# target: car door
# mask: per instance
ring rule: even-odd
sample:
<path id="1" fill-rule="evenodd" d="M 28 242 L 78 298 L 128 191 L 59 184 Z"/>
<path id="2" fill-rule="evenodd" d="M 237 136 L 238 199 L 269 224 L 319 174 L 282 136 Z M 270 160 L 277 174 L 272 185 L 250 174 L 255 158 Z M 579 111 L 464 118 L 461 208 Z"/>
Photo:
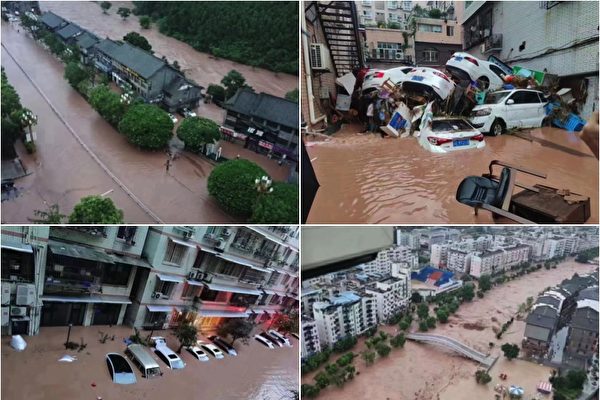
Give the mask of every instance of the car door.
<path id="1" fill-rule="evenodd" d="M 523 119 L 525 118 L 525 114 L 523 110 L 524 101 L 525 101 L 522 91 L 516 91 L 512 94 L 505 100 L 504 119 L 508 128 L 518 128 L 523 126 Z M 512 104 L 508 104 L 510 99 L 514 102 Z"/>
<path id="2" fill-rule="evenodd" d="M 523 91 L 523 97 L 524 101 L 523 106 L 523 127 L 537 127 L 541 126 L 542 115 L 543 111 L 543 107 L 537 92 L 531 91 Z"/>
<path id="3" fill-rule="evenodd" d="M 503 86 L 504 82 L 501 77 L 502 75 L 506 75 L 506 74 L 502 69 L 491 63 L 488 63 L 487 66 L 491 72 L 489 73 L 488 73 L 490 80 L 490 90 L 494 90 L 499 89 Z"/>

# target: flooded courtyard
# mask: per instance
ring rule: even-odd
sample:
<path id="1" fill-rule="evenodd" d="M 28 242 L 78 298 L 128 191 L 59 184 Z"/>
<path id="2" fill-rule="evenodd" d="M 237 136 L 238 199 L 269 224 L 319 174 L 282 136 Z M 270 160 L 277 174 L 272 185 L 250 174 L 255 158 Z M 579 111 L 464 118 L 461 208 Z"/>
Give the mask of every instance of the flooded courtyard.
<path id="1" fill-rule="evenodd" d="M 239 356 L 217 360 L 212 358 L 207 362 L 199 362 L 183 349 L 180 356 L 187 365 L 183 370 L 171 370 L 153 354 L 165 375 L 152 379 L 144 379 L 136 372 L 137 383 L 132 385 L 119 385 L 111 382 L 104 356 L 110 352 L 123 353 L 125 346 L 122 339 L 132 334 L 132 329 L 127 327 L 92 326 L 88 327 L 73 327 L 70 339 L 79 343 L 81 336 L 87 345 L 83 352 L 65 351 L 62 343 L 66 340 L 67 327 L 42 327 L 38 336 L 24 336 L 29 346 L 21 353 L 9 347 L 10 337 L 2 337 L 2 398 L 15 400 L 34 399 L 40 400 L 69 399 L 90 399 L 153 400 L 177 398 L 272 400 L 294 399 L 292 391 L 297 391 L 298 381 L 298 341 L 291 339 L 293 346 L 271 350 L 252 339 L 247 347 L 238 341 L 235 345 Z M 175 351 L 178 347 L 178 340 L 167 331 L 156 331 L 155 333 L 166 337 L 168 345 Z M 116 336 L 114 341 L 109 340 L 104 344 L 100 344 L 98 330 Z M 57 361 L 65 354 L 76 356 L 77 360 L 72 363 Z"/>
<path id="2" fill-rule="evenodd" d="M 591 198 L 591 216 L 587 223 L 598 223 L 598 161 L 577 134 L 554 128 L 544 128 L 520 131 L 512 135 L 508 134 L 495 137 L 485 136 L 486 147 L 480 150 L 458 151 L 446 154 L 433 154 L 422 148 L 415 138 L 382 138 L 378 135 L 363 135 L 356 133 L 362 130 L 356 125 L 347 125 L 329 140 L 318 137 L 306 142 L 307 150 L 320 185 L 308 218 L 308 223 L 455 223 L 494 223 L 490 212 L 481 212 L 475 217 L 473 209 L 455 201 L 456 189 L 464 177 L 486 173 L 491 160 L 498 160 L 535 170 L 547 174 L 547 179 L 534 178 L 521 173 L 517 174 L 517 182 L 528 185 L 539 183 L 560 189 L 566 188 Z"/>
<path id="3" fill-rule="evenodd" d="M 584 274 L 594 271 L 598 266 L 577 263 L 569 260 L 562 263 L 555 269 L 542 269 L 493 288 L 482 299 L 476 298 L 471 302 L 462 304 L 456 314 L 450 317 L 447 324 L 439 324 L 427 333 L 448 336 L 484 353 L 501 356 L 490 371 L 493 381 L 486 385 L 478 385 L 473 376 L 478 367 L 476 363 L 442 347 L 407 341 L 403 349 L 393 350 L 388 358 L 375 360 L 374 365 L 367 367 L 359 356 L 354 363 L 360 375 L 341 388 L 330 387 L 320 393 L 319 398 L 331 400 L 339 400 L 351 397 L 355 399 L 430 400 L 481 400 L 494 399 L 494 387 L 498 382 L 506 385 L 516 384 L 524 387 L 526 398 L 534 394 L 536 385 L 549 377 L 551 369 L 521 360 L 507 361 L 501 354 L 500 346 L 505 342 L 521 344 L 526 323 L 516 320 L 498 341 L 492 328 L 500 326 L 516 314 L 519 306 L 530 296 L 535 297 L 547 287 L 554 286 L 575 273 Z M 364 339 L 360 339 L 353 352 L 358 353 L 366 349 Z M 397 334 L 397 326 L 385 326 L 378 328 L 392 334 Z M 302 383 L 313 383 L 314 372 L 302 377 Z M 498 376 L 501 372 L 509 375 L 507 381 L 501 381 Z M 495 343 L 490 350 L 489 342 Z"/>

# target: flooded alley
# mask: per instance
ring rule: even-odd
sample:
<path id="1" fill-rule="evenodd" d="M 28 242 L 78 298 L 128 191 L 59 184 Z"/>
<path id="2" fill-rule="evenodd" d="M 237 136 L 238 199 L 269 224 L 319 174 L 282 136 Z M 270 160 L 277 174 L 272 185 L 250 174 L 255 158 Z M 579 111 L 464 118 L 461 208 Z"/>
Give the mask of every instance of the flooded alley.
<path id="1" fill-rule="evenodd" d="M 517 175 L 517 182 L 532 185 L 537 183 L 562 189 L 567 188 L 574 192 L 590 197 L 592 213 L 588 223 L 598 223 L 598 161 L 576 133 L 571 133 L 555 128 L 532 129 L 496 137 L 486 136 L 486 147 L 480 150 L 468 150 L 442 154 L 433 154 L 423 149 L 414 138 L 382 138 L 378 135 L 361 135 L 357 133 L 360 129 L 354 125 L 347 125 L 330 139 L 316 138 L 305 143 L 320 186 L 308 218 L 309 223 L 492 223 L 491 213 L 481 212 L 475 217 L 473 209 L 455 201 L 456 189 L 464 177 L 486 173 L 491 160 L 498 160 L 529 168 L 547 174 L 547 179 L 543 180 L 522 174 Z"/>

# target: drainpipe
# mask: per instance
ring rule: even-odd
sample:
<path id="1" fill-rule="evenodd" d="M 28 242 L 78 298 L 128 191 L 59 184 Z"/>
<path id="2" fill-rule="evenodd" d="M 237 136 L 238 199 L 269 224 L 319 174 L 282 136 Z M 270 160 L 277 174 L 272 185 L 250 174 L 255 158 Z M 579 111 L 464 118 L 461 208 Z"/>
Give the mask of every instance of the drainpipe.
<path id="1" fill-rule="evenodd" d="M 306 84 L 308 101 L 309 111 L 309 116 L 310 124 L 314 125 L 321 121 L 324 121 L 326 118 L 326 114 L 318 118 L 315 115 L 314 98 L 312 83 L 312 78 L 309 54 L 309 49 L 308 36 L 305 17 L 301 15 L 302 27 L 302 42 L 304 63 L 306 78 Z"/>

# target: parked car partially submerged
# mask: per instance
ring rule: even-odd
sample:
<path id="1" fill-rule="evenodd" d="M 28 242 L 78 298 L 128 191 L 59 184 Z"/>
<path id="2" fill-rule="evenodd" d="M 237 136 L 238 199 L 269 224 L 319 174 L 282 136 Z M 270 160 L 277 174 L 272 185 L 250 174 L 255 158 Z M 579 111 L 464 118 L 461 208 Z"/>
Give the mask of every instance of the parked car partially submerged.
<path id="1" fill-rule="evenodd" d="M 420 145 L 427 150 L 436 153 L 445 153 L 458 150 L 481 148 L 485 147 L 484 135 L 478 130 L 472 126 L 464 118 L 446 117 L 441 118 L 433 118 L 431 125 L 427 124 L 420 132 L 419 141 Z"/>
<path id="2" fill-rule="evenodd" d="M 182 115 L 187 118 L 195 117 L 198 115 L 193 111 L 192 111 L 187 108 L 183 108 L 181 111 Z"/>
<path id="3" fill-rule="evenodd" d="M 209 361 L 209 358 L 207 354 L 204 350 L 197 346 L 189 346 L 185 349 L 190 353 L 194 356 L 194 357 L 200 361 L 205 361 L 203 362 Z"/>
<path id="4" fill-rule="evenodd" d="M 269 337 L 266 336 L 262 333 L 254 335 L 254 339 L 256 340 L 267 347 L 274 350 L 275 346 Z"/>
<path id="5" fill-rule="evenodd" d="M 214 336 L 209 336 L 208 339 L 212 341 L 215 345 L 225 352 L 231 356 L 237 356 L 237 352 L 233 346 L 232 346 L 219 336 L 216 336 L 212 335 Z"/>
<path id="6" fill-rule="evenodd" d="M 113 382 L 119 384 L 131 384 L 136 383 L 136 377 L 131 366 L 125 357 L 120 354 L 116 353 L 107 353 L 106 358 L 107 366 Z"/>
<path id="7" fill-rule="evenodd" d="M 267 331 L 267 332 L 270 336 L 274 338 L 280 343 L 288 347 L 292 347 L 291 343 L 288 338 L 283 335 L 279 332 L 275 330 L 272 329 Z"/>
<path id="8" fill-rule="evenodd" d="M 196 342 L 201 348 L 211 355 L 217 359 L 223 359 L 224 355 L 220 349 L 213 344 L 211 343 L 207 343 L 200 340 Z"/>
<path id="9" fill-rule="evenodd" d="M 282 347 L 285 345 L 277 339 L 279 338 L 273 336 L 273 335 L 265 331 L 261 332 L 260 335 L 266 339 L 267 339 L 272 342 L 275 346 Z"/>
<path id="10" fill-rule="evenodd" d="M 180 357 L 172 350 L 165 345 L 161 345 L 156 347 L 155 348 L 154 353 L 171 369 L 183 369 L 186 365 Z"/>
<path id="11" fill-rule="evenodd" d="M 172 113 L 168 113 L 169 117 L 173 123 L 174 124 L 176 124 L 178 121 L 177 117 L 173 114 Z"/>

